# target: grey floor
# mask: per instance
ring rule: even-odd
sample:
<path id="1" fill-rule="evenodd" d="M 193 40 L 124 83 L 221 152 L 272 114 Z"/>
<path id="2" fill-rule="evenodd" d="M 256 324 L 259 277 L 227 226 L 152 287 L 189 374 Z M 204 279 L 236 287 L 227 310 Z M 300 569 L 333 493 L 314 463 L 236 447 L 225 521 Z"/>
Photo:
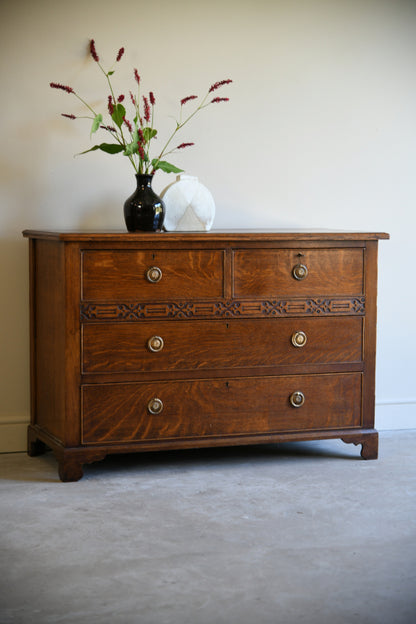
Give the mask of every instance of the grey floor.
<path id="1" fill-rule="evenodd" d="M 105 461 L 87 466 L 82 481 L 65 484 L 58 480 L 55 460 L 51 454 L 29 459 L 24 453 L 0 455 L 1 545 L 0 572 L 1 594 L 0 623 L 173 624 L 414 624 L 416 613 L 416 431 L 381 433 L 379 461 L 363 461 L 359 456 L 359 448 L 337 440 L 269 446 L 108 457 Z"/>

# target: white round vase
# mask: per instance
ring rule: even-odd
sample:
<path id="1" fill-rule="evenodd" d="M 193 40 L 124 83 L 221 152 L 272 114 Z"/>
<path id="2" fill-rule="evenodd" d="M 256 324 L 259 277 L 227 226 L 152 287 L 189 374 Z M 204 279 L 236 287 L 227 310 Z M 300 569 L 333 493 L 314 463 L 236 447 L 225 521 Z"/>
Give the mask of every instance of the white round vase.
<path id="1" fill-rule="evenodd" d="M 212 196 L 208 189 L 198 181 L 198 177 L 182 174 L 178 176 L 176 181 L 164 189 L 160 195 L 163 199 L 165 206 L 165 211 L 164 228 L 168 231 L 207 231 L 211 229 L 215 215 L 215 204 Z"/>

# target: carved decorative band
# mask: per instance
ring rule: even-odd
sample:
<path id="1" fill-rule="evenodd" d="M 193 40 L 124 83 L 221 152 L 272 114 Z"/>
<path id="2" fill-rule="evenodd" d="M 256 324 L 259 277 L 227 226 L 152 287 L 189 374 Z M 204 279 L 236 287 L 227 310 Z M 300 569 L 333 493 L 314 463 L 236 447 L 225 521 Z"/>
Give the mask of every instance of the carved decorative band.
<path id="1" fill-rule="evenodd" d="M 365 297 L 355 297 L 353 298 L 291 299 L 263 301 L 238 301 L 234 300 L 226 301 L 209 301 L 154 303 L 81 303 L 81 321 L 110 320 L 129 321 L 155 319 L 219 318 L 223 317 L 254 318 L 296 316 L 345 315 L 365 315 Z"/>

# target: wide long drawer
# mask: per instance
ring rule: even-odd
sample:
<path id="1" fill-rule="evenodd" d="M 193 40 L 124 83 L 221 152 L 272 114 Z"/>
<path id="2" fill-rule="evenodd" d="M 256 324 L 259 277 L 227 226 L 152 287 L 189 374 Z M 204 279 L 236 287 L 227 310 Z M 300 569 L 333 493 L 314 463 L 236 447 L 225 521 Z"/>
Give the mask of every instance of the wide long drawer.
<path id="1" fill-rule="evenodd" d="M 293 249 L 285 249 L 235 250 L 233 258 L 234 290 L 234 297 L 269 297 L 331 295 L 341 296 L 362 294 L 364 290 L 364 253 L 362 248 L 337 248 L 335 249 L 308 249 L 300 253 Z"/>
<path id="2" fill-rule="evenodd" d="M 134 250 L 84 250 L 82 254 L 82 299 L 87 300 L 129 300 L 152 301 L 207 298 L 221 298 L 224 294 L 224 252 L 220 250 Z"/>
<path id="3" fill-rule="evenodd" d="M 353 363 L 362 361 L 362 318 L 358 317 L 303 318 L 247 320 L 179 321 L 119 323 L 88 323 L 83 326 L 82 337 L 82 369 L 84 373 L 127 372 L 153 372 L 157 371 L 257 367 L 269 367 L 285 364 L 304 364 Z"/>
<path id="4" fill-rule="evenodd" d="M 319 430 L 355 428 L 361 426 L 361 373 L 341 373 L 339 374 L 271 377 L 257 378 L 208 379 L 122 384 L 87 385 L 82 387 L 82 443 L 88 444 L 210 437 L 215 436 L 250 435 L 288 431 Z"/>

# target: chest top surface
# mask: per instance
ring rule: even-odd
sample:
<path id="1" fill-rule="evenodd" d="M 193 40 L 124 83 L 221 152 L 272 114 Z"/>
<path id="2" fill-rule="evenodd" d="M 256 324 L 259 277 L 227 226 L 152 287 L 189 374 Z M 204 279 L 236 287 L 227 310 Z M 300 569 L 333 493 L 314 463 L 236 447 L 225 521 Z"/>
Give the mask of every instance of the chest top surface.
<path id="1" fill-rule="evenodd" d="M 51 239 L 69 242 L 103 242 L 147 243 L 158 244 L 195 242 L 206 243 L 239 241 L 243 243 L 252 241 L 259 242 L 283 242 L 292 240 L 303 241 L 359 241 L 389 239 L 389 234 L 381 232 L 359 232 L 297 229 L 289 230 L 284 229 L 278 230 L 267 229 L 213 230 L 206 232 L 175 232 L 153 233 L 144 232 L 128 233 L 124 231 L 49 231 L 28 229 L 23 231 L 23 236 L 28 238 L 45 239 Z"/>

